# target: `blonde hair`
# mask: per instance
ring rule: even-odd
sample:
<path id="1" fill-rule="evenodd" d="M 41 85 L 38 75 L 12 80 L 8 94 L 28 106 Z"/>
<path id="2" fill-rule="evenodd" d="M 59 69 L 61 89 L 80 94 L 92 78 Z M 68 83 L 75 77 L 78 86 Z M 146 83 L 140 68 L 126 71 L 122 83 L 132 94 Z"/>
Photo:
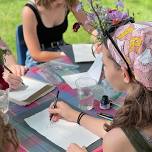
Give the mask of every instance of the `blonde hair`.
<path id="1" fill-rule="evenodd" d="M 40 6 L 45 6 L 43 7 L 48 8 L 53 1 L 56 1 L 54 0 L 35 0 L 36 4 Z"/>
<path id="2" fill-rule="evenodd" d="M 52 2 L 57 1 L 55 0 L 35 0 L 37 5 L 42 6 L 46 7 L 44 8 L 49 8 Z M 67 4 L 70 6 L 76 3 L 76 0 L 66 0 Z"/>

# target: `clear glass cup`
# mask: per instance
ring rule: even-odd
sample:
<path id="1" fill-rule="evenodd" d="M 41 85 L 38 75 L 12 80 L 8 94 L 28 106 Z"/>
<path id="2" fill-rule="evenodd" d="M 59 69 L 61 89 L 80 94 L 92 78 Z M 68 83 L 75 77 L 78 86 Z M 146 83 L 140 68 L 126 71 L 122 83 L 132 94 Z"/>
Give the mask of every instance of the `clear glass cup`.
<path id="1" fill-rule="evenodd" d="M 89 110 L 93 108 L 94 98 L 95 100 L 93 91 L 97 84 L 97 81 L 89 77 L 84 77 L 82 78 L 77 79 L 75 83 L 77 88 L 77 92 L 79 101 L 79 107 L 80 109 L 86 111 L 84 110 Z"/>
<path id="2" fill-rule="evenodd" d="M 3 115 L 3 116 L 5 123 L 8 123 L 9 119 L 9 117 L 7 113 L 9 109 L 9 101 L 8 94 L 8 90 L 0 90 L 0 111 Z"/>

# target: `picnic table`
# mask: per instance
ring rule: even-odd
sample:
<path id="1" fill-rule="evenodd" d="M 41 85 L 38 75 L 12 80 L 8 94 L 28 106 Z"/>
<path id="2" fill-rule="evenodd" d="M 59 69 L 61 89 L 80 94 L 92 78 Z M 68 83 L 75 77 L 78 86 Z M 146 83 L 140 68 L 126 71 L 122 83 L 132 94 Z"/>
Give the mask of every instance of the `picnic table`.
<path id="1" fill-rule="evenodd" d="M 47 108 L 51 104 L 54 94 L 55 96 L 56 91 L 52 91 L 31 104 L 27 106 L 20 106 L 14 103 L 10 102 L 10 107 L 9 111 L 10 123 L 16 128 L 17 132 L 22 147 L 26 150 L 24 151 L 35 152 L 60 152 L 64 151 L 62 148 L 57 145 L 56 145 L 38 133 L 33 129 L 28 126 L 24 120 L 24 119 L 33 115 L 36 113 L 41 111 Z M 59 99 L 63 100 L 74 107 L 74 108 L 78 109 L 78 100 L 77 93 L 76 89 L 73 89 L 67 84 L 64 81 L 61 76 L 66 74 L 70 74 L 74 73 L 83 72 L 89 69 L 89 68 L 93 62 L 84 63 L 78 64 L 73 64 L 73 54 L 71 50 L 71 46 L 66 46 L 62 48 L 64 49 L 67 56 L 64 57 L 59 59 L 53 60 L 47 63 L 42 64 L 35 67 L 30 68 L 26 75 L 30 77 L 56 85 L 60 92 L 59 97 Z M 98 86 L 98 90 L 96 94 L 96 100 L 94 104 L 94 108 L 92 109 L 93 110 L 85 111 L 91 115 L 96 116 L 99 111 L 100 112 L 98 99 L 99 101 L 99 95 L 101 95 L 100 90 L 103 86 Z M 88 151 L 91 151 L 100 145 L 101 145 L 102 141 L 103 140 L 99 140 L 94 143 L 88 147 Z M 111 110 L 110 111 L 112 114 L 115 113 L 119 106 L 113 105 Z M 118 100 L 122 100 L 121 98 Z M 23 152 L 24 150 L 20 150 Z M 64 143 L 64 138 L 63 141 Z"/>

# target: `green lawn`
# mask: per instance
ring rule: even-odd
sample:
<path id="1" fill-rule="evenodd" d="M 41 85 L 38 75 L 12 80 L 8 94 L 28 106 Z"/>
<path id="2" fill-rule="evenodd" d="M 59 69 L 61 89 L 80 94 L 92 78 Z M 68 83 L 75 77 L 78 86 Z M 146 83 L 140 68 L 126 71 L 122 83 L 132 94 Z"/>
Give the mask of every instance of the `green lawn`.
<path id="1" fill-rule="evenodd" d="M 7 42 L 14 54 L 15 54 L 16 50 L 15 41 L 15 34 L 16 26 L 20 24 L 21 24 L 21 15 L 22 9 L 27 0 L 0 0 L 0 37 L 1 37 Z M 152 21 L 152 5 L 151 0 L 124 0 L 125 2 L 125 7 L 129 9 L 130 14 L 134 12 L 136 21 Z M 90 42 L 90 39 L 88 34 L 82 29 L 77 33 L 73 33 L 72 28 L 72 26 L 75 21 L 75 20 L 72 14 L 70 12 L 69 19 L 69 27 L 67 31 L 64 36 L 67 43 L 78 43 L 83 42 L 81 43 Z M 108 5 L 108 6 L 113 4 L 113 1 L 111 0 L 100 0 L 102 1 L 104 5 Z"/>

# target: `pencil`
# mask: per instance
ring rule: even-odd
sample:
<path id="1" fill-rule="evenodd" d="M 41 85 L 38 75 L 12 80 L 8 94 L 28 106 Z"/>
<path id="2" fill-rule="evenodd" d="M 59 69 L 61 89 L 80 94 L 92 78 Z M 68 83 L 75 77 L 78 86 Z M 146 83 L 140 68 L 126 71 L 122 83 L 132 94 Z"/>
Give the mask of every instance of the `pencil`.
<path id="1" fill-rule="evenodd" d="M 111 121 L 114 119 L 112 118 L 101 114 L 97 114 L 97 116 L 98 116 Z"/>
<path id="2" fill-rule="evenodd" d="M 13 73 L 8 67 L 4 65 L 4 67 L 9 73 L 13 74 Z"/>
<path id="3" fill-rule="evenodd" d="M 101 113 L 98 115 L 102 115 L 110 118 L 113 119 L 113 116 L 109 114 L 105 113 Z"/>
<path id="4" fill-rule="evenodd" d="M 9 73 L 13 74 L 13 72 L 5 65 L 3 65 L 4 67 Z M 25 86 L 25 85 L 22 81 L 22 85 Z"/>
<path id="5" fill-rule="evenodd" d="M 59 90 L 58 89 L 55 101 L 53 105 L 53 108 L 56 108 L 56 106 L 58 99 L 59 94 Z M 53 114 L 50 114 L 50 122 L 52 120 Z"/>

